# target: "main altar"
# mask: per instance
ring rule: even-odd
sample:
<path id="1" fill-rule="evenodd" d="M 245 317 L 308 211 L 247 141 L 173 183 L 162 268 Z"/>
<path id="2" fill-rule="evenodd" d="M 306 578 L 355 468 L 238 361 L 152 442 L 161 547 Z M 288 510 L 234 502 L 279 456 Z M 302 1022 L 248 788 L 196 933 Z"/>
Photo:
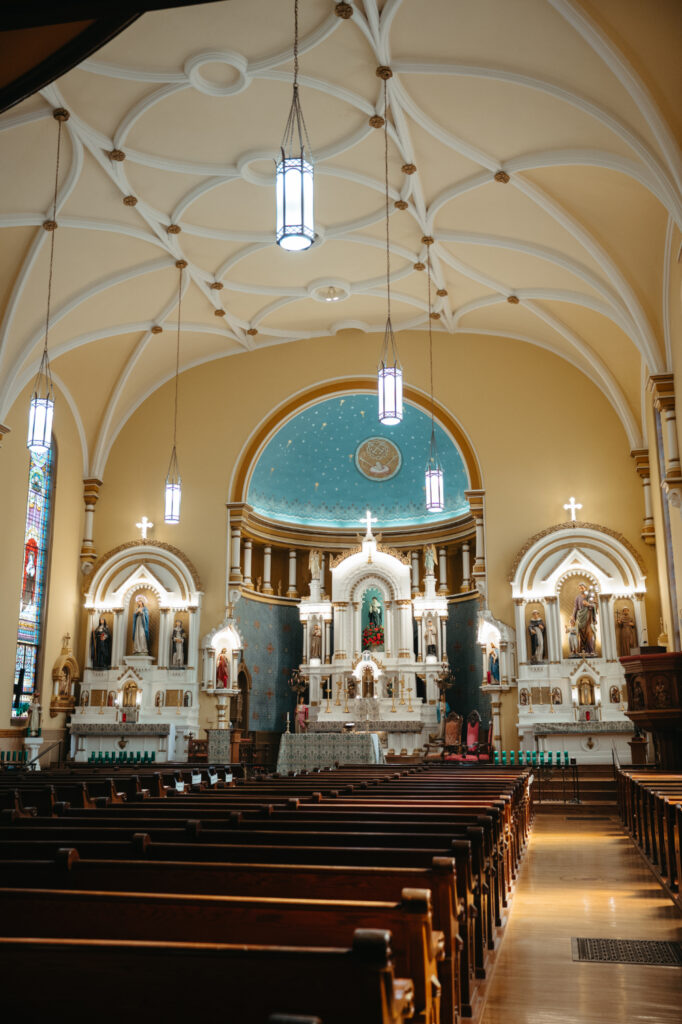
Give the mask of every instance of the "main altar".
<path id="1" fill-rule="evenodd" d="M 305 724 L 308 734 L 354 732 L 374 733 L 378 738 L 383 754 L 408 756 L 424 750 L 430 738 L 438 733 L 438 679 L 447 667 L 445 630 L 448 613 L 446 596 L 436 593 L 433 551 L 425 550 L 423 591 L 412 597 L 410 560 L 398 551 L 383 545 L 372 533 L 372 518 L 367 512 L 365 537 L 356 545 L 331 560 L 331 599 L 323 598 L 315 552 L 311 556 L 310 594 L 300 601 L 299 612 L 303 628 L 303 660 L 297 672 L 301 685 L 308 686 L 308 716 Z"/>

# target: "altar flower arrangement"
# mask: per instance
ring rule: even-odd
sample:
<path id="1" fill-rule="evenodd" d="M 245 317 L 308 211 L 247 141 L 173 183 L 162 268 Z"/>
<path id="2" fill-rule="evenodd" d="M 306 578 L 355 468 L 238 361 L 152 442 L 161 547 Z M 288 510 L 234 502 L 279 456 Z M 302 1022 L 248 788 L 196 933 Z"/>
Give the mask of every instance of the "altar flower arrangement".
<path id="1" fill-rule="evenodd" d="M 384 631 L 382 626 L 374 625 L 369 625 L 363 630 L 362 637 L 362 649 L 378 648 L 383 646 L 384 642 Z"/>

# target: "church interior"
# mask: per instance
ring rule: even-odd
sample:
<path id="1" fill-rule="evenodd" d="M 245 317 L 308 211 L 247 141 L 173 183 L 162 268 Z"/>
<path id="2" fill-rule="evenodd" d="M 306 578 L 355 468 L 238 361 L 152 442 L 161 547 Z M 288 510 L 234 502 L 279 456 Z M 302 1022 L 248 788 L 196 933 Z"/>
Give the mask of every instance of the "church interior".
<path id="1" fill-rule="evenodd" d="M 174 1020 L 225 975 L 236 1023 L 543 1021 L 676 1021 L 682 989 L 682 474 L 675 388 L 682 375 L 681 7 L 672 0 L 231 0 L 105 4 L 68 0 L 47 20 L 41 4 L 7 2 L 0 23 L 0 465 L 3 481 L 0 604 L 0 890 L 2 955 L 23 974 L 31 957 L 48 984 L 10 1004 L 37 1014 L 57 1006 L 74 943 L 84 966 L 81 1011 L 103 1017 L 98 995 L 113 966 L 132 980 L 102 1020 L 153 999 Z M 168 984 L 173 967 L 197 978 L 184 994 Z M 261 995 L 252 981 L 265 970 L 273 982 Z"/>

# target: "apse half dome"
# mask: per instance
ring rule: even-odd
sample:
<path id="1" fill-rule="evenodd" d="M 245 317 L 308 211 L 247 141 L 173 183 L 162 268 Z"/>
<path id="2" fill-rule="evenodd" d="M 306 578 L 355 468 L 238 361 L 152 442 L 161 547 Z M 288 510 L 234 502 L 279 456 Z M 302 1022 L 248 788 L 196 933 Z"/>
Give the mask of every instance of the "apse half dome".
<path id="1" fill-rule="evenodd" d="M 368 507 L 377 519 L 376 529 L 433 523 L 453 519 L 470 511 L 464 493 L 470 485 L 463 458 L 450 436 L 436 423 L 436 441 L 445 476 L 445 508 L 436 514 L 426 512 L 424 475 L 431 431 L 431 417 L 413 404 L 405 403 L 402 423 L 385 428 L 378 422 L 376 394 L 349 394 L 327 399 L 298 412 L 277 430 L 264 447 L 252 471 L 246 497 L 255 512 L 271 520 L 328 528 L 359 529 Z"/>

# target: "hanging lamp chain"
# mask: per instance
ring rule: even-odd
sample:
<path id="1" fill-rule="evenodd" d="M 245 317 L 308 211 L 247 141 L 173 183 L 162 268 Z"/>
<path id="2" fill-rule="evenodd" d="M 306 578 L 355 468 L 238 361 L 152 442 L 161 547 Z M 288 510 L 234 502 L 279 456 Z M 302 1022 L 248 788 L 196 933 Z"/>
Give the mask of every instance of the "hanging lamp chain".
<path id="1" fill-rule="evenodd" d="M 37 391 L 41 375 L 45 377 L 47 394 L 51 394 L 53 387 L 48 355 L 48 345 L 54 261 L 55 239 L 57 224 L 56 218 L 58 195 L 58 189 L 60 165 L 62 128 L 65 118 L 58 117 L 58 134 L 51 222 L 49 230 L 50 236 L 50 248 L 46 315 L 43 352 L 36 381 L 36 393 Z"/>
<path id="2" fill-rule="evenodd" d="M 298 42 L 298 0 L 294 2 L 294 45 L 293 49 L 294 65 L 293 96 L 291 105 L 282 140 L 281 149 L 283 159 L 293 153 L 294 142 L 297 141 L 301 157 L 306 153 L 308 160 L 312 163 L 312 151 L 305 121 L 301 108 L 298 83 L 299 69 Z"/>
<path id="3" fill-rule="evenodd" d="M 430 244 L 427 248 L 427 270 L 428 292 L 428 326 L 429 348 L 430 391 L 431 407 L 431 436 L 429 450 L 429 466 L 436 468 L 440 468 L 440 463 L 438 457 L 435 432 L 434 395 L 433 372 L 433 350 L 432 327 L 432 288 L 431 267 Z"/>
<path id="4" fill-rule="evenodd" d="M 179 366 L 181 323 L 182 282 L 183 272 L 184 268 L 180 267 L 178 286 L 178 310 L 177 325 L 176 358 L 175 390 L 174 411 L 173 446 L 173 452 L 175 455 L 177 430 L 178 394 Z"/>
<path id="5" fill-rule="evenodd" d="M 390 240 L 389 217 L 389 188 L 388 165 L 388 108 L 387 79 L 384 78 L 384 151 L 385 187 L 385 210 L 386 232 L 386 259 L 387 281 L 387 317 L 389 324 L 391 320 L 390 264 Z"/>

